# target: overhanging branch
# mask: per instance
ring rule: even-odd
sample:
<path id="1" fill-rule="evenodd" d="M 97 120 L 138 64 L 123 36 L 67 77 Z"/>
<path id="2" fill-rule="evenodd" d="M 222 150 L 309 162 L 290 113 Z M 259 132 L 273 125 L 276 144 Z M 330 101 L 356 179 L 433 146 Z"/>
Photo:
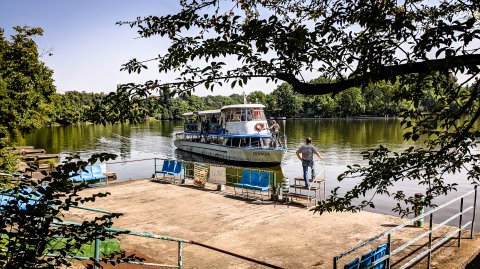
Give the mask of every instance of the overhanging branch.
<path id="1" fill-rule="evenodd" d="M 332 83 L 320 84 L 313 84 L 302 82 L 296 78 L 293 74 L 281 73 L 276 74 L 275 77 L 292 85 L 293 89 L 297 92 L 303 94 L 310 95 L 335 94 L 352 87 L 358 87 L 366 84 L 383 80 L 392 79 L 398 76 L 409 74 L 421 73 L 427 73 L 437 71 L 443 71 L 450 70 L 454 68 L 473 66 L 480 66 L 480 54 L 474 54 L 472 55 L 463 55 L 445 58 L 443 59 L 436 59 L 419 62 L 390 66 L 383 66 L 372 72 L 369 72 L 362 75 Z"/>

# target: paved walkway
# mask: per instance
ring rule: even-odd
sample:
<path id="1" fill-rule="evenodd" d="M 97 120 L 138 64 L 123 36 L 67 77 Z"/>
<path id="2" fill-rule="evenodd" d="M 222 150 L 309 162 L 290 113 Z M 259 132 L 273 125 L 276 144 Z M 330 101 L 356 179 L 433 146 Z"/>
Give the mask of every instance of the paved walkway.
<path id="1" fill-rule="evenodd" d="M 321 215 L 315 214 L 304 207 L 241 199 L 233 196 L 233 191 L 227 187 L 226 191 L 219 192 L 212 189 L 198 189 L 189 185 L 176 185 L 153 182 L 147 179 L 112 185 L 104 188 L 88 189 L 83 191 L 84 195 L 107 191 L 111 193 L 109 197 L 97 199 L 91 206 L 125 214 L 119 219 L 114 221 L 115 227 L 166 235 L 195 241 L 257 259 L 285 268 L 331 268 L 334 256 L 370 238 L 403 222 L 401 218 L 367 212 L 352 213 L 332 213 Z M 187 244 L 184 248 L 184 268 L 263 268 L 259 265 L 197 246 Z M 121 246 L 130 252 L 138 250 L 151 259 L 172 264 L 176 263 L 177 243 L 130 236 L 122 236 Z M 435 253 L 433 261 L 433 268 L 461 268 L 480 250 L 480 236 L 473 240 L 462 240 L 462 248 L 452 247 L 445 247 Z M 419 228 L 410 227 L 393 236 L 393 244 L 398 245 L 408 238 L 413 238 L 424 230 Z M 93 217 L 93 213 L 74 210 L 71 217 L 78 220 Z M 369 250 L 365 249 L 342 261 L 340 265 Z M 418 248 L 422 245 L 418 243 L 409 249 Z"/>

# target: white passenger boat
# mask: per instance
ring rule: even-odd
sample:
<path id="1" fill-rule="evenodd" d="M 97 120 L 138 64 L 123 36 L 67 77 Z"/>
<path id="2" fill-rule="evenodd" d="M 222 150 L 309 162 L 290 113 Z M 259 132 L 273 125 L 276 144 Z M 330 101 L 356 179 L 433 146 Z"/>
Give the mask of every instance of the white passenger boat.
<path id="1" fill-rule="evenodd" d="M 246 163 L 254 165 L 276 165 L 280 164 L 287 149 L 285 138 L 272 137 L 264 112 L 264 105 L 260 104 L 239 104 L 222 107 L 220 110 L 210 110 L 185 113 L 186 121 L 183 132 L 177 133 L 174 143 L 177 148 L 184 151 L 196 153 L 230 162 L 235 162 Z"/>

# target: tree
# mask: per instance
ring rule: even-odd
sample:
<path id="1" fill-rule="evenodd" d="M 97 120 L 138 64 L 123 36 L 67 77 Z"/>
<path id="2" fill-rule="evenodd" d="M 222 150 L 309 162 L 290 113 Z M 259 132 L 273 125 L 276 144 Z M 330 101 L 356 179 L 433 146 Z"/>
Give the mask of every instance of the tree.
<path id="1" fill-rule="evenodd" d="M 141 37 L 162 36 L 170 42 L 168 52 L 150 60 L 158 62 L 158 71 L 179 74 L 176 81 L 150 81 L 150 91 L 168 88 L 180 92 L 193 90 L 200 85 L 209 89 L 227 84 L 243 86 L 252 78 L 264 78 L 268 81 L 281 80 L 290 84 L 294 92 L 309 95 L 338 94 L 353 87 L 362 88 L 377 81 L 400 82 L 395 101 L 407 104 L 399 113 L 403 118 L 402 124 L 407 130 L 404 139 L 418 141 L 422 137 L 422 144 L 398 153 L 381 146 L 363 154 L 370 166 L 353 166 L 338 178 L 361 177 L 362 182 L 341 196 L 336 189 L 331 197 L 316 208 L 320 213 L 333 210 L 356 211 L 375 204 L 368 198 L 353 206 L 352 201 L 362 198 L 367 191 L 390 195 L 404 205 L 396 208 L 401 214 L 408 214 L 414 197 L 394 189 L 394 183 L 399 180 L 412 180 L 423 186 L 426 197 L 423 206 L 433 206 L 433 199 L 454 190 L 455 186 L 444 182 L 444 174 L 457 173 L 464 167 L 468 167 L 469 179 L 477 183 L 480 175 L 479 156 L 471 150 L 479 133 L 472 128 L 480 115 L 478 100 L 479 85 L 477 81 L 467 89 L 451 83 L 447 78 L 451 74 L 462 73 L 470 77 L 469 81 L 479 73 L 480 58 L 478 43 L 480 36 L 478 25 L 478 0 L 430 1 L 425 0 L 405 1 L 342 0 L 320 1 L 268 0 L 264 1 L 244 0 L 226 2 L 214 0 L 180 1 L 181 9 L 178 13 L 164 16 L 139 17 L 134 21 L 117 23 L 135 28 Z M 434 84 L 436 102 L 426 115 L 419 105 L 426 89 L 423 81 L 435 78 L 436 71 L 443 76 Z M 132 73 L 148 68 L 148 61 L 133 59 L 124 65 L 122 69 Z M 305 82 L 302 78 L 303 72 L 314 72 L 333 81 L 318 84 Z M 236 59 L 242 65 L 228 65 L 224 62 L 227 57 Z"/>
<path id="2" fill-rule="evenodd" d="M 250 103 L 256 103 L 265 104 L 266 102 L 266 94 L 261 91 L 253 91 L 255 92 L 251 92 L 247 97 L 247 101 Z"/>
<path id="3" fill-rule="evenodd" d="M 53 71 L 47 67 L 40 61 L 36 43 L 32 39 L 32 37 L 43 34 L 43 30 L 39 28 L 19 27 L 15 27 L 17 34 L 12 36 L 12 40 L 7 40 L 4 36 L 4 31 L 0 28 L 0 127 L 7 127 L 10 131 L 15 129 L 25 132 L 35 128 L 41 127 L 51 122 L 54 111 L 53 100 L 55 93 L 55 88 L 53 84 Z"/>
<path id="4" fill-rule="evenodd" d="M 96 100 L 103 99 L 105 95 L 102 93 L 91 93 L 75 91 L 68 91 L 63 94 L 57 94 L 55 101 L 55 117 L 54 121 L 62 125 L 68 125 L 80 123 L 86 121 L 86 112 L 92 108 Z"/>
<path id="5" fill-rule="evenodd" d="M 323 95 L 319 96 L 314 96 L 313 101 L 316 106 L 317 115 L 321 117 L 331 117 L 336 116 L 335 112 L 336 108 L 337 105 L 335 101 L 331 96 L 326 95 Z"/>
<path id="6" fill-rule="evenodd" d="M 365 110 L 365 103 L 363 97 L 361 93 L 361 89 L 357 88 L 351 88 L 342 92 L 335 96 L 335 100 L 337 104 L 336 109 L 337 107 L 337 115 L 343 117 L 347 117 L 357 115 L 362 115 Z"/>
<path id="7" fill-rule="evenodd" d="M 379 116 L 392 115 L 396 115 L 398 110 L 398 104 L 394 102 L 393 97 L 394 99 L 395 88 L 398 88 L 398 85 L 389 83 L 379 82 L 372 85 L 369 85 L 363 88 L 363 94 L 365 101 L 365 110 L 366 114 L 370 115 Z"/>
<path id="8" fill-rule="evenodd" d="M 281 114 L 288 117 L 292 117 L 298 115 L 302 109 L 301 96 L 297 93 L 295 93 L 290 85 L 286 83 L 279 86 L 273 91 L 272 95 L 274 95 L 276 100 L 277 109 L 281 109 Z"/>

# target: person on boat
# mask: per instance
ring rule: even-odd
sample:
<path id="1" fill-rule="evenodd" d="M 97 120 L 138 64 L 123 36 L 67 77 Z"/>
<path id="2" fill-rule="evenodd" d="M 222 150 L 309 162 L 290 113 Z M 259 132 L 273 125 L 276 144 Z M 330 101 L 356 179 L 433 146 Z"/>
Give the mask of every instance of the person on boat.
<path id="1" fill-rule="evenodd" d="M 314 160 L 313 155 L 316 154 L 321 161 L 323 158 L 317 150 L 311 143 L 311 138 L 307 136 L 306 140 L 306 144 L 301 146 L 296 152 L 296 156 L 302 161 L 303 173 L 303 177 L 305 182 L 305 186 L 309 187 L 308 180 L 308 167 L 312 168 L 311 169 L 311 176 L 312 180 L 315 179 Z"/>
<path id="2" fill-rule="evenodd" d="M 226 117 L 225 113 L 222 112 L 220 115 L 219 122 L 219 133 L 221 134 L 225 133 L 226 121 Z"/>
<path id="3" fill-rule="evenodd" d="M 272 135 L 272 145 L 273 147 L 277 147 L 278 143 L 278 138 L 280 127 L 278 123 L 277 124 L 275 120 L 271 120 L 271 126 L 267 129 L 269 129 Z"/>

